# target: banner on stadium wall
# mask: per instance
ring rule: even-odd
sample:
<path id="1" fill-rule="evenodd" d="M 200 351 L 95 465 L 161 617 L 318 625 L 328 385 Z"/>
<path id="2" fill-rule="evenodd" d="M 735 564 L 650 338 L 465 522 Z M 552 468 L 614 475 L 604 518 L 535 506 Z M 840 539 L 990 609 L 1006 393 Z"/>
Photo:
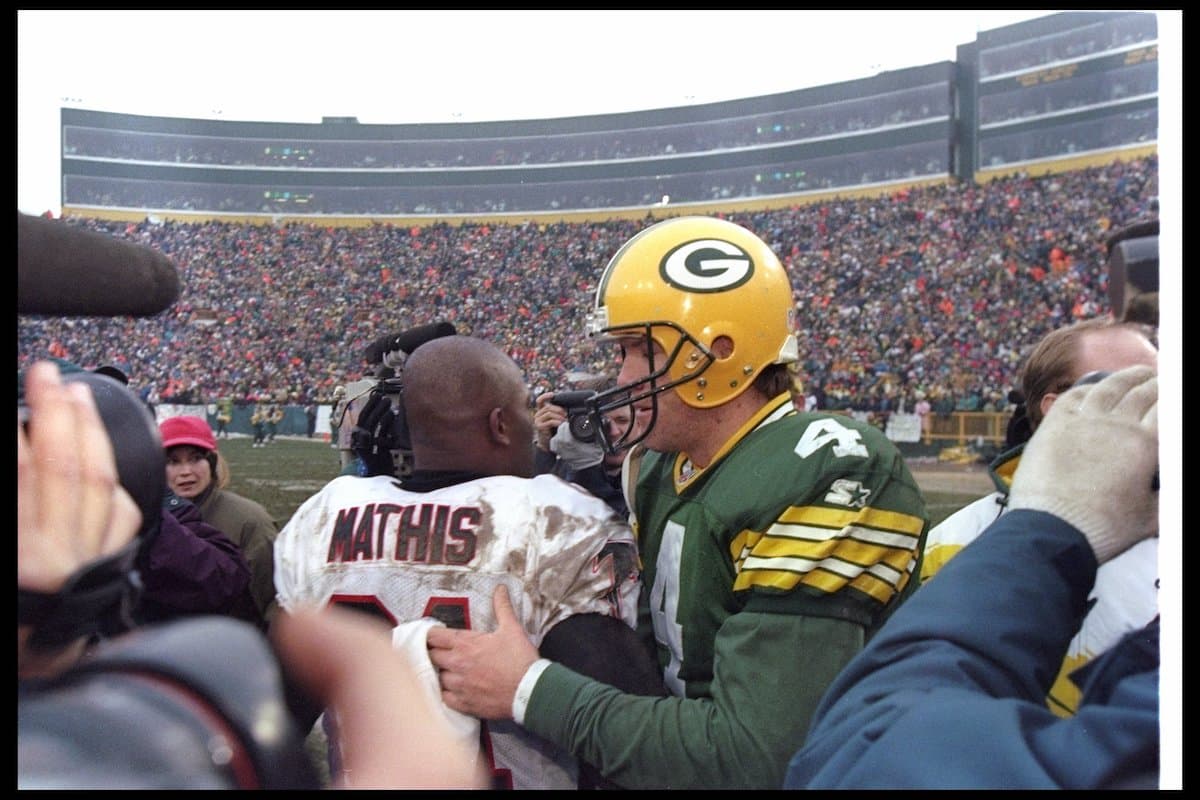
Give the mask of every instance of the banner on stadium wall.
<path id="1" fill-rule="evenodd" d="M 206 405 L 199 405 L 167 404 L 161 403 L 155 406 L 156 421 L 160 423 L 166 419 L 178 416 L 193 416 L 208 420 L 212 424 Z M 215 404 L 211 415 L 215 417 Z"/>
<path id="2" fill-rule="evenodd" d="M 889 440 L 901 442 L 920 442 L 922 433 L 920 415 L 905 413 L 893 413 L 889 416 L 886 426 L 885 433 Z"/>

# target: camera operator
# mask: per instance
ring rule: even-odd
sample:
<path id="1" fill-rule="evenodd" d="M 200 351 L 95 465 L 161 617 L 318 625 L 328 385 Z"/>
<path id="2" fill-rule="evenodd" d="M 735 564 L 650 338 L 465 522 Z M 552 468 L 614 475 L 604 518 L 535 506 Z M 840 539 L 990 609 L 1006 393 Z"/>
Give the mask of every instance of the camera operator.
<path id="1" fill-rule="evenodd" d="M 163 478 L 164 498 L 156 529 L 148 525 L 142 532 L 143 541 L 134 565 L 141 580 L 140 599 L 132 615 L 134 624 L 139 626 L 197 614 L 223 614 L 254 622 L 258 615 L 251 592 L 251 568 L 238 545 L 217 528 L 205 522 L 198 505 L 172 491 Z M 122 416 L 131 427 L 144 418 L 143 429 L 152 424 L 153 412 L 147 405 L 145 413 L 125 395 L 124 414 L 119 416 L 121 393 L 94 378 L 83 377 L 85 372 L 72 363 L 58 360 L 60 372 L 72 373 L 68 379 L 85 380 L 106 399 L 101 409 L 102 420 L 116 420 Z M 122 369 L 106 364 L 91 371 L 129 387 L 129 377 Z M 110 636 L 125 632 L 123 627 L 102 631 L 103 635 Z M 119 465 L 122 454 L 119 439 L 116 444 Z M 143 476 L 142 483 L 149 487 L 151 480 Z M 156 454 L 152 459 L 156 467 L 159 461 Z"/>
<path id="2" fill-rule="evenodd" d="M 272 632 L 276 649 L 250 624 L 223 616 L 202 616 L 141 627 L 86 648 L 101 631 L 128 628 L 142 592 L 137 557 L 148 540 L 151 520 L 165 519 L 163 452 L 157 430 L 139 398 L 115 380 L 87 372 L 62 378 L 56 364 L 42 360 L 27 370 L 18 399 L 17 501 L 18 525 L 18 789 L 149 788 L 321 788 L 287 705 L 292 688 L 312 702 L 339 710 L 349 746 L 347 763 L 360 787 L 479 786 L 452 743 L 439 736 L 431 710 L 414 703 L 412 668 L 392 649 L 388 630 L 371 629 L 339 610 L 282 618 Z M 68 224 L 18 213 L 18 314 L 85 316 L 153 316 L 175 303 L 181 287 L 174 266 L 157 251 Z"/>
<path id="3" fill-rule="evenodd" d="M 143 518 L 138 504 L 120 482 L 113 447 L 89 384 L 63 381 L 54 363 L 36 362 L 27 373 L 25 399 L 32 424 L 18 423 L 18 788 L 63 789 L 195 788 L 200 789 L 315 789 L 321 786 L 285 709 L 283 675 L 269 644 L 250 624 L 211 615 L 147 627 L 100 643 L 82 658 L 92 633 L 136 595 L 136 578 L 130 578 Z M 390 632 L 351 612 L 334 609 L 279 619 L 273 643 L 293 683 L 320 704 L 339 709 L 356 788 L 477 788 L 481 780 L 456 742 L 440 734 L 435 710 L 428 707 L 405 657 L 391 648 Z M 403 747 L 378 746 L 382 740 L 404 742 Z"/>
<path id="4" fill-rule="evenodd" d="M 1106 240 L 1109 302 L 1112 316 L 1123 321 L 1144 323 L 1157 329 L 1159 322 L 1159 221 L 1156 217 L 1129 225 L 1110 234 Z"/>
<path id="5" fill-rule="evenodd" d="M 585 400 L 595 392 L 589 390 L 564 392 L 546 392 L 537 397 L 534 421 L 536 436 L 535 470 L 538 474 L 551 473 L 580 486 L 609 505 L 623 518 L 628 518 L 628 510 L 621 482 L 622 467 L 626 452 L 607 453 L 596 437 L 596 421 L 587 414 Z M 599 421 L 608 428 L 609 441 L 618 441 L 633 424 L 633 436 L 638 436 L 648 423 L 651 411 L 650 407 L 641 407 L 632 415 L 628 406 L 622 406 L 614 409 Z M 606 390 L 615 385 L 611 380 L 597 385 L 597 390 Z"/>
<path id="6" fill-rule="evenodd" d="M 70 578 L 95 561 L 117 557 L 132 545 L 142 523 L 142 513 L 128 492 L 118 482 L 112 449 L 91 392 L 82 384 L 64 384 L 54 364 L 38 361 L 27 372 L 25 401 L 31 415 L 39 420 L 27 429 L 19 422 L 17 432 L 18 590 L 46 597 L 60 597 Z M 83 654 L 89 636 L 83 628 L 71 639 L 68 630 L 54 642 L 32 641 L 36 624 L 24 620 L 19 596 L 18 635 L 18 678 L 54 676 L 75 662 Z"/>
<path id="7" fill-rule="evenodd" d="M 365 377 L 335 389 L 336 401 L 331 414 L 331 423 L 337 430 L 337 443 L 341 456 L 342 469 L 340 474 L 364 477 L 387 474 L 400 477 L 408 470 L 411 456 L 401 399 L 402 389 L 400 378 L 406 360 L 416 348 L 430 340 L 456 334 L 456 328 L 447 321 L 418 326 L 378 338 L 364 349 L 363 357 L 368 373 Z"/>

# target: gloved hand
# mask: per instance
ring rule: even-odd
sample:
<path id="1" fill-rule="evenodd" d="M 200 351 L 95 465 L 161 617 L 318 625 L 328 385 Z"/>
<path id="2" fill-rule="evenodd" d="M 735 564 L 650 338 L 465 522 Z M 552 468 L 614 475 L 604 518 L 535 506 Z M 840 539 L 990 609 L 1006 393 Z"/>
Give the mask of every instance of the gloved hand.
<path id="1" fill-rule="evenodd" d="M 1058 397 L 1024 449 L 1010 492 L 1009 508 L 1039 510 L 1053 514 L 1079 529 L 1087 538 L 1100 564 L 1105 562 L 1141 540 L 1158 534 L 1158 495 L 1156 479 L 1158 465 L 1157 374 L 1149 367 L 1136 365 L 1116 372 L 1097 383 L 1075 387 Z"/>
<path id="2" fill-rule="evenodd" d="M 582 442 L 578 440 L 571 434 L 569 422 L 562 422 L 550 442 L 550 450 L 573 469 L 578 470 L 597 465 L 603 460 L 604 454 L 603 446 L 598 441 L 588 442 Z"/>

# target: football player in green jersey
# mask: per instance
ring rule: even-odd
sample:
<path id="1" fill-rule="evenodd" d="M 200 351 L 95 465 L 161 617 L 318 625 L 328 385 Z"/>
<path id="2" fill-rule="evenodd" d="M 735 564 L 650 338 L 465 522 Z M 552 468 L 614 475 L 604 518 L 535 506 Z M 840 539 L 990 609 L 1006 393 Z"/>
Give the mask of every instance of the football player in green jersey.
<path id="1" fill-rule="evenodd" d="M 798 353 L 791 286 L 786 271 L 768 245 L 746 228 L 714 217 L 680 217 L 657 223 L 634 236 L 612 257 L 601 278 L 588 324 L 589 337 L 618 345 L 619 385 L 591 400 L 596 420 L 620 405 L 652 408 L 651 422 L 640 435 L 605 442 L 610 450 L 627 449 L 624 484 L 643 563 L 640 628 L 657 652 L 672 698 L 630 696 L 539 657 L 512 618 L 506 593 L 497 593 L 497 631 L 435 631 L 428 639 L 448 705 L 485 718 L 510 718 L 580 756 L 624 788 L 779 788 L 791 754 L 802 744 L 814 709 L 828 684 L 917 583 L 913 580 L 929 522 L 921 492 L 896 448 L 879 429 L 846 416 L 797 410 L 789 390 Z"/>

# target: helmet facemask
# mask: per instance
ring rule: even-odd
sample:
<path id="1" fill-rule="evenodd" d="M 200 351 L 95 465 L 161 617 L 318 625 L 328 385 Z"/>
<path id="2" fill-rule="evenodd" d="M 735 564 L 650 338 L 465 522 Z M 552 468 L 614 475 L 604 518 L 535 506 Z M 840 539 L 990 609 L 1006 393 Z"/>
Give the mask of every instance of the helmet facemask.
<path id="1" fill-rule="evenodd" d="M 715 361 L 715 356 L 709 349 L 672 321 L 655 321 L 639 325 L 603 331 L 603 339 L 620 345 L 624 351 L 626 341 L 657 343 L 665 353 L 661 365 L 657 362 L 654 346 L 647 346 L 648 374 L 638 380 L 621 384 L 593 396 L 588 402 L 589 410 L 606 452 L 614 454 L 642 442 L 653 428 L 658 416 L 658 395 L 696 379 Z M 611 439 L 607 424 L 602 424 L 605 416 L 620 407 L 628 407 L 631 421 L 629 428 L 615 440 Z M 650 418 L 644 429 L 635 435 L 638 405 L 648 398 L 650 402 Z M 689 362 L 678 369 L 676 363 L 685 349 L 690 347 L 692 351 L 688 356 Z"/>

